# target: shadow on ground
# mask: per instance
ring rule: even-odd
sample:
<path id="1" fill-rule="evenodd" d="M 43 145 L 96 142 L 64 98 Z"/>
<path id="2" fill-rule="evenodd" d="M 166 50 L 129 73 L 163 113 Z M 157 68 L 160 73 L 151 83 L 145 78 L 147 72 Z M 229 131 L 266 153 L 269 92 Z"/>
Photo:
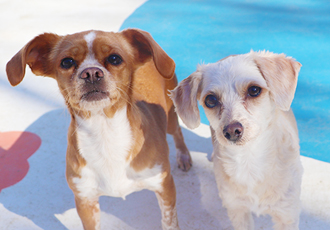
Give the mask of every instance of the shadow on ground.
<path id="1" fill-rule="evenodd" d="M 30 169 L 27 175 L 22 181 L 11 187 L 4 189 L 0 194 L 0 201 L 9 211 L 28 218 L 41 228 L 49 230 L 55 230 L 66 229 L 70 224 L 60 220 L 54 216 L 75 208 L 72 191 L 67 186 L 65 175 L 65 155 L 67 142 L 66 135 L 70 117 L 65 109 L 58 109 L 50 112 L 42 116 L 25 130 L 39 135 L 42 140 L 41 148 L 29 159 Z M 174 142 L 169 135 L 168 139 L 170 148 L 170 158 L 177 191 L 177 201 L 179 221 L 182 229 L 232 229 L 229 220 L 218 196 L 210 158 L 212 151 L 211 140 L 200 136 L 186 129 L 182 129 L 188 146 L 191 151 L 194 163 L 193 168 L 187 173 L 179 170 L 176 165 Z M 110 218 L 112 216 L 134 229 L 160 229 L 160 212 L 155 195 L 151 192 L 145 190 L 128 196 L 125 201 L 119 198 L 105 197 L 100 198 L 101 208 Z M 319 227 L 325 229 L 330 228 L 330 223 L 326 223 L 303 211 L 301 217 L 301 229 L 315 229 Z M 269 217 L 256 218 L 256 229 L 268 229 L 271 225 Z M 111 219 L 102 221 L 108 225 L 104 229 L 117 229 L 110 227 Z"/>

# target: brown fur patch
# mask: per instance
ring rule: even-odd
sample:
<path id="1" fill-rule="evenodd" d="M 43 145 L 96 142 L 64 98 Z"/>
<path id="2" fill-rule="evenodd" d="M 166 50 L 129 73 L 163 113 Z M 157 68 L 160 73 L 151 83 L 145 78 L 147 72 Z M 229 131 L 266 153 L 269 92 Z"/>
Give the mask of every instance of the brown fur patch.
<path id="1" fill-rule="evenodd" d="M 157 164 L 162 166 L 163 174 L 162 188 L 157 193 L 160 203 L 166 206 L 162 211 L 163 223 L 172 227 L 178 227 L 177 222 L 175 203 L 175 187 L 170 171 L 170 166 L 168 157 L 169 151 L 166 139 L 166 131 L 172 132 L 179 151 L 178 157 L 184 166 L 184 170 L 188 170 L 191 166 L 191 158 L 185 145 L 172 102 L 167 94 L 171 90 L 177 85 L 177 80 L 174 74 L 175 63 L 161 48 L 153 39 L 149 33 L 139 30 L 129 29 L 119 33 L 110 33 L 99 31 L 88 31 L 66 36 L 59 36 L 52 34 L 44 34 L 37 37 L 30 42 L 7 63 L 7 72 L 9 81 L 13 85 L 19 84 L 24 76 L 27 63 L 35 74 L 48 76 L 56 79 L 72 118 L 68 133 L 67 163 L 66 174 L 68 183 L 75 195 L 77 210 L 86 229 L 93 228 L 99 224 L 99 206 L 96 197 L 82 199 L 72 179 L 81 177 L 81 170 L 87 163 L 80 153 L 76 133 L 77 126 L 76 115 L 83 119 L 88 119 L 93 116 L 93 112 L 102 113 L 102 108 L 105 115 L 110 119 L 121 108 L 127 105 L 127 115 L 132 131 L 134 143 L 127 159 L 134 170 L 140 171 L 146 168 L 150 168 Z M 86 89 L 85 85 L 92 83 L 80 78 L 80 73 L 89 68 L 90 64 L 104 72 L 98 79 L 98 88 Z M 108 98 L 97 101 L 88 108 L 82 98 L 87 93 L 99 93 L 106 94 Z M 107 61 L 110 54 L 116 54 L 122 57 L 123 62 L 118 65 L 113 65 Z M 72 58 L 76 63 L 70 68 L 61 68 L 61 61 L 65 58 Z M 92 48 L 87 42 L 85 36 L 95 32 Z M 87 57 L 96 58 L 90 62 L 84 62 Z"/>
<path id="2" fill-rule="evenodd" d="M 6 70 L 9 82 L 14 86 L 19 84 L 23 80 L 25 73 L 26 64 L 28 64 L 33 72 L 37 75 L 48 75 L 53 77 L 55 72 L 54 66 L 50 64 L 49 55 L 54 45 L 60 40 L 60 36 L 53 34 L 46 33 L 36 37 L 32 40 L 25 46 L 8 62 L 6 66 Z"/>

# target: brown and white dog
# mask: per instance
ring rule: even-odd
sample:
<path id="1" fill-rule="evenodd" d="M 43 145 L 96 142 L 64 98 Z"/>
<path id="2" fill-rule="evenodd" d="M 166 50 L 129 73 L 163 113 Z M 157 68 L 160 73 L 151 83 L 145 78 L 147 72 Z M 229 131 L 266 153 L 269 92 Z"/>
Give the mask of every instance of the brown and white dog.
<path id="1" fill-rule="evenodd" d="M 173 104 L 167 93 L 177 85 L 177 80 L 175 74 L 175 63 L 154 40 L 149 33 L 135 29 L 128 29 L 118 33 L 95 31 L 88 31 L 65 36 L 46 33 L 36 37 L 24 46 L 7 64 L 7 73 L 10 83 L 14 86 L 20 83 L 24 76 L 27 63 L 34 74 L 47 76 L 55 79 L 64 98 L 71 116 L 71 122 L 68 132 L 68 141 L 66 163 L 66 174 L 68 183 L 74 194 L 77 210 L 85 229 L 100 229 L 100 221 L 99 196 L 105 195 L 117 197 L 124 197 L 132 192 L 147 189 L 155 192 L 161 209 L 163 229 L 178 229 L 176 206 L 176 194 L 174 182 L 170 170 L 169 151 L 166 139 L 166 132 L 173 135 L 177 151 L 177 160 L 180 168 L 185 171 L 189 170 L 192 164 L 191 158 L 183 138 Z"/>
<path id="2" fill-rule="evenodd" d="M 283 54 L 276 54 L 268 52 L 252 52 L 242 55 L 230 56 L 215 63 L 198 66 L 197 70 L 183 81 L 179 85 L 171 94 L 178 114 L 189 128 L 196 128 L 200 123 L 197 101 L 202 105 L 210 124 L 214 150 L 213 154 L 214 170 L 220 196 L 235 229 L 245 230 L 255 229 L 251 213 L 272 215 L 275 229 L 298 229 L 300 210 L 300 195 L 302 172 L 302 166 L 300 160 L 298 132 L 294 116 L 290 108 L 296 89 L 298 74 L 301 64 Z"/>

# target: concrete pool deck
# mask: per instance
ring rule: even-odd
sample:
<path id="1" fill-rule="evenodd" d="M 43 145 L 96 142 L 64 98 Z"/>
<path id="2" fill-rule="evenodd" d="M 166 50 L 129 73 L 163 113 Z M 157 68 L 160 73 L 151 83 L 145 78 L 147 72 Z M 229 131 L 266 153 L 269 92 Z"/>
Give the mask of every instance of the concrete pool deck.
<path id="1" fill-rule="evenodd" d="M 316 61 L 323 62 L 330 47 L 329 26 L 329 14 L 325 13 L 330 4 L 320 1 L 300 1 L 281 1 L 258 4 L 248 3 L 241 1 L 194 1 L 190 6 L 188 1 L 149 1 L 135 0 L 113 1 L 99 0 L 91 2 L 86 0 L 59 1 L 21 0 L 14 1 L 4 0 L 0 2 L 0 116 L 0 161 L 7 155 L 18 153 L 19 157 L 8 161 L 6 165 L 0 164 L 0 229 L 12 230 L 21 229 L 37 230 L 82 229 L 81 223 L 76 212 L 73 195 L 66 182 L 65 175 L 65 166 L 66 138 L 70 117 L 54 80 L 35 76 L 28 70 L 22 83 L 16 87 L 11 87 L 6 77 L 5 66 L 12 56 L 36 35 L 45 32 L 51 32 L 63 35 L 91 29 L 117 31 L 129 27 L 137 27 L 149 31 L 176 62 L 178 75 L 181 80 L 194 71 L 198 63 L 214 61 L 230 54 L 247 52 L 251 49 L 269 49 L 275 52 L 284 52 L 300 61 L 303 65 L 296 95 L 293 106 L 301 132 L 302 160 L 305 171 L 302 186 L 302 210 L 300 222 L 300 229 L 330 230 L 330 166 L 328 152 L 330 148 L 329 126 L 330 90 L 329 65 L 325 66 Z M 182 126 L 186 142 L 191 152 L 194 164 L 192 169 L 186 173 L 179 170 L 176 165 L 174 141 L 168 136 L 172 169 L 177 191 L 178 218 L 181 229 L 232 229 L 225 210 L 218 196 L 211 161 L 212 146 L 208 124 L 204 122 L 198 129 L 190 130 Z M 161 229 L 159 206 L 154 193 L 146 190 L 128 195 L 125 201 L 119 198 L 104 197 L 100 198 L 102 229 Z M 255 38 L 250 34 L 256 27 L 248 27 L 249 21 L 237 28 L 238 20 L 231 19 L 228 25 L 213 18 L 217 9 L 224 9 L 222 15 L 230 9 L 240 15 L 257 14 L 260 18 L 251 19 L 250 23 L 258 24 L 260 19 L 269 24 L 255 32 L 260 33 L 267 27 L 272 27 L 275 33 L 251 43 Z M 210 45 L 228 47 L 215 52 L 213 47 L 204 48 L 207 38 L 196 38 L 194 32 L 201 21 L 199 14 L 206 16 L 211 9 L 209 17 L 199 27 L 198 34 L 210 34 Z M 269 217 L 256 217 L 256 229 L 271 229 L 272 224 Z M 303 16 L 295 14 L 304 7 L 306 16 L 310 16 L 315 11 L 312 21 L 304 21 L 306 28 L 298 25 Z M 288 28 L 285 22 L 276 20 L 276 14 L 287 20 L 292 13 L 297 20 L 291 20 L 292 27 Z M 213 22 L 221 27 L 225 34 L 217 35 L 209 30 Z M 312 49 L 320 52 L 312 58 L 305 54 Z M 292 40 L 299 38 L 301 32 L 306 35 L 295 46 Z M 237 40 L 245 34 L 250 43 Z M 287 33 L 296 27 L 297 34 Z M 233 45 L 229 48 L 230 32 Z M 6 178 L 2 175 L 11 175 L 10 179 Z M 304 41 L 309 47 L 302 46 Z M 220 41 L 214 41 L 218 35 Z M 158 13 L 159 20 L 154 20 Z M 261 14 L 257 10 L 267 12 Z M 183 34 L 176 33 L 179 29 Z M 189 36 L 195 39 L 185 39 Z M 307 92 L 311 98 L 306 97 Z"/>

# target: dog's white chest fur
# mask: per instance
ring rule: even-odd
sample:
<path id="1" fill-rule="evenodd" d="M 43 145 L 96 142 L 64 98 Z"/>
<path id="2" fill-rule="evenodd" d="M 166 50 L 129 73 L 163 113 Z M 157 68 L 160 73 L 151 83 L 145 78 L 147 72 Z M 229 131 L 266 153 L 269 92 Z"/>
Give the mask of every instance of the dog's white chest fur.
<path id="1" fill-rule="evenodd" d="M 271 143 L 266 141 L 271 139 L 271 135 L 276 135 L 276 133 L 268 131 L 263 132 L 263 136 L 256 139 L 253 143 L 249 143 L 243 147 L 235 146 L 220 147 L 220 150 L 215 152 L 214 161 L 214 170 L 216 174 L 218 182 L 221 187 L 220 194 L 223 198 L 225 203 L 230 202 L 232 203 L 227 205 L 238 205 L 247 207 L 257 215 L 268 213 L 271 209 L 275 209 L 283 203 L 282 199 L 295 199 L 299 190 L 300 177 L 302 171 L 299 159 L 299 150 L 298 139 L 293 135 L 294 131 L 290 127 L 284 120 L 284 124 L 281 130 L 291 130 L 291 132 L 286 132 L 286 140 L 280 141 L 273 138 Z M 286 146 L 289 150 L 280 148 L 281 145 Z M 288 162 L 281 161 L 283 155 Z M 228 181 L 224 175 L 230 176 Z"/>
<path id="2" fill-rule="evenodd" d="M 105 195 L 125 198 L 130 193 L 144 189 L 156 189 L 160 186 L 161 180 L 161 166 L 157 166 L 153 168 L 137 172 L 129 166 L 128 154 L 134 142 L 131 129 L 130 124 L 127 118 L 127 112 L 126 107 L 116 112 L 113 118 L 109 119 L 105 115 L 99 114 L 93 114 L 90 118 L 85 120 L 77 118 L 78 125 L 77 132 L 79 152 L 86 161 L 86 166 L 82 168 L 80 175 L 82 176 L 73 180 L 81 196 L 90 198 Z"/>
<path id="3" fill-rule="evenodd" d="M 264 143 L 266 142 L 265 138 L 258 138 L 258 140 L 252 143 L 249 143 L 244 146 L 239 146 L 231 145 L 233 146 L 222 147 L 221 151 L 225 156 L 223 157 L 224 165 L 227 174 L 237 183 L 246 186 L 250 191 L 258 183 L 264 180 L 265 175 L 267 172 L 267 168 L 269 167 L 266 154 L 264 153 L 269 151 Z M 267 137 L 266 132 L 263 134 Z"/>
<path id="4" fill-rule="evenodd" d="M 232 198 L 236 197 L 240 197 L 239 201 L 240 205 L 248 207 L 258 215 L 268 208 L 268 204 L 261 204 L 265 202 L 261 202 L 260 204 L 261 198 L 267 189 L 268 183 L 265 179 L 265 177 L 269 176 L 269 172 L 267 168 L 271 168 L 267 161 L 262 153 L 263 148 L 260 146 L 262 148 L 253 150 L 246 148 L 248 149 L 240 148 L 235 148 L 223 149 L 221 153 L 225 152 L 227 156 L 223 156 L 221 160 L 224 170 L 234 184 L 229 185 L 239 189 L 237 190 L 230 188 L 230 195 Z M 219 163 L 217 162 L 221 159 L 215 159 L 215 163 L 219 168 Z M 215 168 L 215 173 L 220 169 Z M 224 186 L 223 183 L 219 186 Z M 231 157 L 229 158 L 229 154 Z"/>

